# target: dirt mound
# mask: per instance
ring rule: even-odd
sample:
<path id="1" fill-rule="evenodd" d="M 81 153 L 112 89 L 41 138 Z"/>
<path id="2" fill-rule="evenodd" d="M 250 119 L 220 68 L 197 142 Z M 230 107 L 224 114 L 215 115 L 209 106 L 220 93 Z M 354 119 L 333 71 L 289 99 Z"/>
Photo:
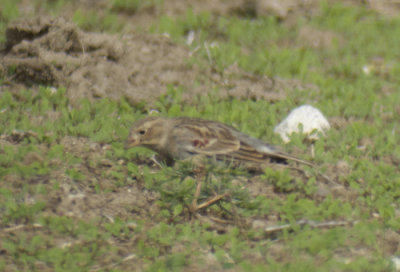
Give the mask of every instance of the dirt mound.
<path id="1" fill-rule="evenodd" d="M 11 23 L 6 32 L 6 54 L 2 57 L 3 69 L 14 69 L 16 81 L 28 85 L 41 84 L 67 87 L 68 96 L 73 103 L 84 97 L 88 98 L 107 97 L 115 99 L 127 96 L 133 103 L 143 100 L 150 100 L 163 92 L 167 84 L 185 83 L 193 80 L 195 73 L 187 68 L 184 62 L 188 52 L 182 48 L 172 44 L 167 37 L 140 35 L 120 38 L 111 35 L 83 32 L 73 24 L 62 19 L 38 18 Z"/>

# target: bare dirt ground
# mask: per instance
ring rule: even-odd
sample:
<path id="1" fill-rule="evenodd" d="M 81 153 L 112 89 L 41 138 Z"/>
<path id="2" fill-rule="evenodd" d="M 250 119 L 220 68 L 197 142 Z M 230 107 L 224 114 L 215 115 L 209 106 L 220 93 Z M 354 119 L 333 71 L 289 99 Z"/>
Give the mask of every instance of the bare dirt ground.
<path id="1" fill-rule="evenodd" d="M 39 85 L 65 86 L 71 104 L 78 104 L 81 98 L 97 99 L 107 97 L 113 99 L 126 98 L 132 105 L 145 101 L 150 109 L 153 101 L 166 92 L 168 84 L 184 87 L 184 97 L 188 103 L 195 103 L 196 95 L 203 95 L 210 92 L 216 85 L 221 91 L 218 95 L 219 99 L 234 97 L 240 99 L 262 99 L 270 101 L 285 99 L 287 94 L 285 90 L 306 89 L 318 92 L 318 87 L 293 80 L 262 77 L 247 74 L 234 65 L 222 73 L 188 64 L 187 60 L 192 53 L 187 47 L 175 44 L 165 35 L 133 34 L 123 36 L 85 32 L 69 21 L 61 18 L 40 17 L 18 21 L 10 24 L 7 30 L 7 41 L 0 56 L 0 72 L 4 73 L 11 68 L 15 71 L 0 88 L 0 92 L 7 90 L 17 92 L 22 87 L 38 88 Z M 112 218 L 132 219 L 154 218 L 159 211 L 157 203 L 160 194 L 146 190 L 140 182 L 131 183 L 124 188 L 114 187 L 102 173 L 113 170 L 117 166 L 117 162 L 99 161 L 95 168 L 85 163 L 78 166 L 87 179 L 78 186 L 67 177 L 63 168 L 47 176 L 35 177 L 28 183 L 38 182 L 51 187 L 50 180 L 57 180 L 62 184 L 57 193 L 46 196 L 46 212 L 55 215 L 64 215 L 79 219 L 108 220 Z M 265 1 L 173 1 L 166 0 L 162 11 L 145 9 L 130 16 L 132 23 L 146 26 L 161 13 L 177 17 L 190 7 L 197 11 L 207 10 L 217 14 L 251 14 L 255 16 L 270 13 L 278 14 L 286 23 L 291 23 L 293 16 L 305 16 L 315 10 L 316 1 Z M 69 153 L 81 154 L 84 146 L 91 146 L 91 150 L 83 155 L 84 160 L 94 161 L 104 153 L 107 147 L 82 138 L 66 137 L 61 141 Z M 267 186 L 257 178 L 243 181 L 251 194 L 255 196 L 261 194 L 274 198 L 282 197 L 285 193 L 276 191 L 273 185 Z M 323 33 L 305 28 L 300 34 L 301 41 L 312 46 L 329 46 L 333 33 Z M 329 192 L 348 203 L 354 198 L 354 194 L 350 189 L 321 182 L 315 198 L 321 198 Z M 399 3 L 392 1 L 367 1 L 369 6 L 389 16 L 399 9 Z M 348 174 L 349 169 L 343 162 L 330 167 L 327 173 L 335 181 Z M 265 218 L 253 218 L 259 226 L 265 227 L 280 220 L 272 214 Z M 112 254 L 126 255 L 132 241 L 122 241 L 114 240 L 108 242 L 119 245 L 120 251 Z M 19 145 L 19 139 L 3 135 L 0 143 L 1 147 Z M 393 234 L 390 239 L 394 246 L 386 248 L 389 256 L 394 253 L 400 243 L 399 234 Z M 117 268 L 128 271 L 133 262 L 138 267 L 146 265 L 138 263 L 138 259 L 131 259 L 122 264 Z M 14 183 L 13 190 L 19 190 L 18 181 L 11 175 L 5 178 Z M 58 246 L 72 246 L 76 241 L 60 240 Z M 346 126 L 346 122 L 342 120 L 333 120 L 336 127 Z M 30 160 L 40 160 L 40 156 L 34 155 L 21 163 L 30 164 Z M 101 260 L 106 264 L 112 263 L 114 257 L 111 253 L 108 259 Z M 99 8 L 106 5 L 105 1 L 94 1 Z M 50 147 L 43 145 L 39 148 L 45 154 Z M 62 166 L 63 162 L 55 160 L 50 163 Z M 364 1 L 345 1 L 351 4 L 359 4 Z M 93 1 L 86 0 L 82 4 L 93 5 Z M 95 191 L 98 186 L 103 193 L 99 194 Z"/>

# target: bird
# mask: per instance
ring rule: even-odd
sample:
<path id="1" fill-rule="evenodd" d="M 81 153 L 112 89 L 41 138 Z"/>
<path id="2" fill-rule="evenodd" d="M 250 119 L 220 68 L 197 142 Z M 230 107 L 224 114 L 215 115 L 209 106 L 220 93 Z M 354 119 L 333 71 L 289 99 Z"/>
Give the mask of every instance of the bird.
<path id="1" fill-rule="evenodd" d="M 271 145 L 263 141 L 245 134 L 231 126 L 220 122 L 196 118 L 184 117 L 169 118 L 165 117 L 148 117 L 137 121 L 132 125 L 129 136 L 125 144 L 126 148 L 141 146 L 153 150 L 167 160 L 185 160 L 197 157 L 208 157 L 216 159 L 218 161 L 231 161 L 247 163 L 258 163 L 279 162 L 284 163 L 288 161 L 293 161 L 307 165 L 312 166 L 312 163 L 298 158 L 282 151 L 278 148 Z"/>
<path id="2" fill-rule="evenodd" d="M 282 151 L 278 148 L 242 132 L 229 125 L 215 121 L 188 117 L 179 117 L 171 118 L 165 117 L 151 116 L 134 122 L 131 128 L 130 133 L 125 143 L 126 149 L 138 146 L 144 147 L 154 151 L 167 161 L 190 160 L 197 162 L 201 159 L 208 158 L 212 161 L 217 161 L 228 162 L 232 165 L 266 165 L 272 163 L 285 163 L 292 161 L 311 166 L 314 164 L 298 158 Z M 199 181 L 192 204 L 192 210 L 194 211 L 207 206 L 223 198 L 226 195 L 218 195 L 201 205 L 197 205 L 197 198 L 200 193 L 201 187 L 201 181 Z"/>

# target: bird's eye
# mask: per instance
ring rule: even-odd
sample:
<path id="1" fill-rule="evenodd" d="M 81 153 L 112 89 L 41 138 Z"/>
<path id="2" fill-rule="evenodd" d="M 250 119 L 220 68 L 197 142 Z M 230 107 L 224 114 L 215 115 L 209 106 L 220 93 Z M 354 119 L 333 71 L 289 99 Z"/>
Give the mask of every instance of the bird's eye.
<path id="1" fill-rule="evenodd" d="M 147 132 L 144 130 L 140 130 L 137 132 L 141 135 L 143 135 Z"/>

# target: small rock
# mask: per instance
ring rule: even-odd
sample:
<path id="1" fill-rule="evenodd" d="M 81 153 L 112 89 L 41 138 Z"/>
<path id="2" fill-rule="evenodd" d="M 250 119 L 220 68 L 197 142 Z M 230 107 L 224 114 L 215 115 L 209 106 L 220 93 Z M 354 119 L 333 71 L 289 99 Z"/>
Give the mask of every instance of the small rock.
<path id="1" fill-rule="evenodd" d="M 189 45 L 193 45 L 192 44 L 195 39 L 195 32 L 192 30 L 190 30 L 187 36 L 186 41 L 186 45 L 191 46 Z"/>
<path id="2" fill-rule="evenodd" d="M 317 109 L 309 105 L 303 105 L 291 111 L 289 115 L 279 124 L 275 127 L 274 132 L 280 135 L 284 142 L 289 142 L 290 140 L 289 136 L 293 133 L 297 133 L 300 132 L 299 124 L 303 125 L 302 126 L 302 132 L 310 135 L 306 136 L 311 140 L 315 140 L 319 138 L 317 132 L 323 133 L 330 129 L 330 124 L 321 112 Z"/>

